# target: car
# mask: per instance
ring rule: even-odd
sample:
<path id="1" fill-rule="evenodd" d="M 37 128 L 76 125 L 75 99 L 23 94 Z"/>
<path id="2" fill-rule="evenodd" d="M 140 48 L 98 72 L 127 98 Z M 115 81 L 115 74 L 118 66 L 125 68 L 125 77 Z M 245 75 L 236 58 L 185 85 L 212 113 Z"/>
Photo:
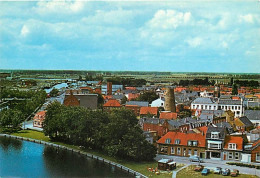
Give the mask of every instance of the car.
<path id="1" fill-rule="evenodd" d="M 230 172 L 231 177 L 237 177 L 239 174 L 239 170 L 234 169 L 231 173 Z"/>
<path id="2" fill-rule="evenodd" d="M 221 174 L 222 170 L 222 168 L 220 167 L 216 167 L 216 169 L 215 167 L 213 171 L 214 173 L 215 174 Z"/>
<path id="3" fill-rule="evenodd" d="M 203 160 L 198 156 L 190 156 L 189 159 L 190 162 L 202 162 Z"/>
<path id="4" fill-rule="evenodd" d="M 194 171 L 201 172 L 203 170 L 204 166 L 202 165 L 197 165 L 194 169 Z"/>
<path id="5" fill-rule="evenodd" d="M 222 171 L 222 175 L 224 176 L 228 176 L 230 173 L 230 169 L 225 169 L 223 170 Z"/>
<path id="6" fill-rule="evenodd" d="M 206 168 L 204 168 L 201 173 L 202 175 L 206 175 L 210 173 L 210 169 Z"/>

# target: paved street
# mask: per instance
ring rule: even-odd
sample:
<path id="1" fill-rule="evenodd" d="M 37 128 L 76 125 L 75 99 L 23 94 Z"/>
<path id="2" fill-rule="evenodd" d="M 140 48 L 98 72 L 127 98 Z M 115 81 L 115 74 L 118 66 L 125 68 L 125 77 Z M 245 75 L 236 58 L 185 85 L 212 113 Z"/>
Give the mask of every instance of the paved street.
<path id="1" fill-rule="evenodd" d="M 227 168 L 231 170 L 236 169 L 237 169 L 241 172 L 239 173 L 254 175 L 258 175 L 256 176 L 260 177 L 260 170 L 254 169 L 256 168 L 240 167 L 232 165 L 227 165 L 226 162 L 228 161 L 218 161 L 207 159 L 203 159 L 204 162 L 200 164 L 211 169 L 215 168 L 216 167 Z M 155 159 L 158 161 L 159 160 L 163 158 L 166 158 L 171 159 L 178 163 L 189 164 L 189 165 L 193 164 L 196 165 L 199 163 L 195 162 L 190 162 L 187 157 L 170 156 L 166 155 L 157 155 Z"/>

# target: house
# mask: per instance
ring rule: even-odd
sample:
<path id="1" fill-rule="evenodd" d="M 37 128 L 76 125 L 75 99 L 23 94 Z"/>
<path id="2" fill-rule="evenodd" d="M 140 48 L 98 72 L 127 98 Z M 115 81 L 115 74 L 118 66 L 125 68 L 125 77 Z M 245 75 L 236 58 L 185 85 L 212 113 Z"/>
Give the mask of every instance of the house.
<path id="1" fill-rule="evenodd" d="M 224 147 L 224 143 L 226 135 L 226 128 L 222 127 L 217 127 L 209 126 L 206 135 L 206 145 L 207 148 L 206 153 L 206 158 L 211 159 L 218 160 L 222 160 L 223 158 L 223 153 L 222 151 Z"/>
<path id="2" fill-rule="evenodd" d="M 109 100 L 103 105 L 103 109 L 106 111 L 111 111 L 112 109 L 121 108 L 122 107 L 119 101 L 115 99 L 111 99 Z"/>
<path id="3" fill-rule="evenodd" d="M 70 94 L 66 94 L 65 97 L 63 104 L 67 106 L 79 106 L 92 109 L 97 109 L 98 99 L 98 94 L 92 94 L 76 93 L 70 92 Z"/>
<path id="4" fill-rule="evenodd" d="M 148 115 L 149 116 L 157 116 L 158 114 L 158 108 L 156 107 L 141 107 L 140 110 L 140 116 L 143 117 Z"/>
<path id="5" fill-rule="evenodd" d="M 199 97 L 201 98 L 196 98 L 191 104 L 191 109 L 209 110 L 217 110 L 218 108 L 218 104 L 213 98 L 207 97 Z"/>
<path id="6" fill-rule="evenodd" d="M 243 150 L 244 142 L 244 137 L 243 139 L 242 135 L 227 135 L 225 138 L 224 149 L 223 160 L 238 161 L 242 160 L 241 159 L 241 155 Z"/>
<path id="7" fill-rule="evenodd" d="M 160 113 L 160 117 L 158 118 L 163 119 L 169 119 L 169 120 L 173 119 L 177 119 L 177 115 L 178 117 L 177 113 L 171 112 L 164 112 L 164 111 Z"/>
<path id="8" fill-rule="evenodd" d="M 74 96 L 72 92 L 71 91 L 70 95 L 67 95 L 64 100 L 63 104 L 66 106 L 80 106 L 80 103 L 78 99 Z"/>
<path id="9" fill-rule="evenodd" d="M 244 112 L 244 108 L 242 99 L 240 100 L 224 99 L 220 99 L 218 103 L 218 108 L 221 109 L 225 111 L 230 110 L 235 113 L 235 117 L 239 117 L 243 116 Z"/>
<path id="10" fill-rule="evenodd" d="M 205 158 L 206 143 L 205 138 L 205 133 L 191 133 L 173 132 L 169 132 L 166 134 L 161 138 L 157 141 L 158 148 L 158 152 L 159 154 L 163 154 L 177 156 L 189 157 L 191 155 L 196 155 L 202 157 L 200 158 Z"/>
<path id="11" fill-rule="evenodd" d="M 43 127 L 43 123 L 45 119 L 46 113 L 46 111 L 41 111 L 37 113 L 36 113 L 33 119 L 33 127 L 38 127 L 42 128 Z"/>
<path id="12" fill-rule="evenodd" d="M 253 123 L 245 116 L 237 118 L 236 118 L 234 122 L 236 126 L 236 129 L 241 132 L 249 131 L 253 129 L 254 127 Z"/>
<path id="13" fill-rule="evenodd" d="M 251 161 L 254 162 L 260 162 L 260 139 L 257 140 L 257 141 L 253 143 L 251 150 Z"/>
<path id="14" fill-rule="evenodd" d="M 260 110 L 245 110 L 245 111 L 244 115 L 253 123 L 255 127 L 260 126 Z"/>
<path id="15" fill-rule="evenodd" d="M 166 123 L 165 125 L 165 120 L 156 118 L 141 118 L 139 121 L 139 123 L 143 131 L 150 131 L 150 132 L 152 131 L 156 133 L 158 137 L 160 137 L 167 133 L 168 129 Z"/>

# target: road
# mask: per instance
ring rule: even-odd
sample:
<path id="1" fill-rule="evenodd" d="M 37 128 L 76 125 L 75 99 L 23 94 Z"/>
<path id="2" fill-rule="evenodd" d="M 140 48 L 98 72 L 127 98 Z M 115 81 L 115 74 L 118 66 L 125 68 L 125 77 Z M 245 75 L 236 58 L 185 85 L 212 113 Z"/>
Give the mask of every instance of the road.
<path id="1" fill-rule="evenodd" d="M 256 168 L 241 167 L 233 165 L 227 165 L 226 162 L 228 161 L 218 161 L 207 159 L 203 159 L 204 162 L 200 164 L 210 169 L 212 169 L 216 167 L 227 168 L 231 170 L 236 169 L 238 169 L 240 173 L 244 174 L 257 175 L 259 178 L 260 176 L 260 170 L 254 169 Z M 175 161 L 177 163 L 181 163 L 191 165 L 196 165 L 199 163 L 194 162 L 190 162 L 188 159 L 188 157 L 182 157 L 174 156 L 164 155 L 160 155 L 158 154 L 155 159 L 158 161 L 159 160 L 163 158 L 171 159 Z"/>

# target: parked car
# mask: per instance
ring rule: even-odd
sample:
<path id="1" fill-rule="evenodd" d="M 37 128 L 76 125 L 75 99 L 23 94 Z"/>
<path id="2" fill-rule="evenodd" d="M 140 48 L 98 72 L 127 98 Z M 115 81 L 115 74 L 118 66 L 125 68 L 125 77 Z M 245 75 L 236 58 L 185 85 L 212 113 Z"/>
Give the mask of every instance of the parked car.
<path id="1" fill-rule="evenodd" d="M 189 159 L 189 161 L 194 162 L 202 162 L 203 160 L 198 156 L 190 156 Z"/>
<path id="2" fill-rule="evenodd" d="M 234 169 L 231 173 L 230 172 L 231 177 L 237 177 L 239 174 L 239 170 Z"/>
<path id="3" fill-rule="evenodd" d="M 222 171 L 222 175 L 224 176 L 228 176 L 230 173 L 230 169 L 225 169 L 223 170 Z"/>
<path id="4" fill-rule="evenodd" d="M 202 165 L 197 165 L 194 169 L 194 171 L 201 172 L 203 170 L 204 166 Z"/>
<path id="5" fill-rule="evenodd" d="M 222 168 L 221 167 L 218 167 L 214 168 L 214 172 L 213 170 L 214 174 L 221 174 L 222 170 Z"/>
<path id="6" fill-rule="evenodd" d="M 206 175 L 210 173 L 210 169 L 206 168 L 204 168 L 201 173 L 202 175 Z"/>

